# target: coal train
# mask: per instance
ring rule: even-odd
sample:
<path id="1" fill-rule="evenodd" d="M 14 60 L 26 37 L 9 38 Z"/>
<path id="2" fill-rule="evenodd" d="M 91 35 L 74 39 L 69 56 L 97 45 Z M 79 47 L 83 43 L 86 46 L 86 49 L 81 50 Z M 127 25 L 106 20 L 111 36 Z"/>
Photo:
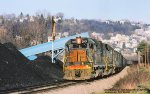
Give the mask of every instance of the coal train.
<path id="1" fill-rule="evenodd" d="M 116 51 L 110 46 L 109 45 L 95 39 L 89 38 L 84 38 L 78 37 L 74 39 L 70 39 L 70 40 L 66 42 L 65 46 L 64 63 L 63 65 L 64 79 L 71 80 L 85 80 L 93 78 L 106 76 L 112 74 L 113 74 L 118 71 L 120 71 L 127 65 L 127 61 L 122 55 L 122 54 Z"/>

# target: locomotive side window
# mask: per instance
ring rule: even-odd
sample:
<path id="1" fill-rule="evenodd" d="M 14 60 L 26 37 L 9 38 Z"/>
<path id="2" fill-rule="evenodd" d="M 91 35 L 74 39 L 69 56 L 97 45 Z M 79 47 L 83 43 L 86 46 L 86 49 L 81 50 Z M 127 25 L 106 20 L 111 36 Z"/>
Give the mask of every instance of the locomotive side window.
<path id="1" fill-rule="evenodd" d="M 94 48 L 93 45 L 94 44 L 89 44 L 89 46 L 92 50 Z"/>
<path id="2" fill-rule="evenodd" d="M 109 48 L 107 44 L 105 44 L 105 48 L 109 51 Z"/>
<path id="3" fill-rule="evenodd" d="M 70 49 L 70 46 L 68 45 L 66 45 L 67 51 L 71 50 Z"/>
<path id="4" fill-rule="evenodd" d="M 72 47 L 73 49 L 73 45 L 71 44 L 69 45 L 68 46 L 69 51 Z"/>
<path id="5" fill-rule="evenodd" d="M 81 43 L 81 48 L 87 48 L 87 44 L 83 43 L 82 45 Z"/>

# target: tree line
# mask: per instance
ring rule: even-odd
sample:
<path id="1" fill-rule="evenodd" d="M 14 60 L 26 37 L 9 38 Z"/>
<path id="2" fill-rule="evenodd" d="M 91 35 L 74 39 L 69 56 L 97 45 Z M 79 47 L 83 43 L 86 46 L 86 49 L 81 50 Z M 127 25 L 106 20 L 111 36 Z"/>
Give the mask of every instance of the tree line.
<path id="1" fill-rule="evenodd" d="M 47 37 L 50 36 L 51 36 L 51 19 L 52 15 L 50 15 L 50 14 L 45 17 L 43 14 L 39 14 L 34 16 L 30 16 L 29 14 L 24 15 L 23 13 L 19 13 L 21 14 L 17 16 L 13 15 L 1 15 L 0 18 L 0 42 L 3 43 L 7 42 L 11 42 L 18 47 L 18 49 L 24 48 L 27 47 L 41 43 L 47 42 Z M 115 21 L 109 21 L 109 23 L 96 20 L 92 20 L 82 19 L 80 20 L 73 18 L 68 19 L 64 18 L 64 14 L 63 13 L 59 13 L 55 15 L 58 16 L 62 18 L 62 22 L 61 20 L 58 24 L 57 22 L 57 32 L 63 33 L 64 32 L 69 32 L 70 35 L 77 34 L 75 33 L 87 32 L 91 33 L 94 32 L 104 33 L 106 34 L 110 32 L 116 33 L 131 34 L 131 31 L 133 31 L 140 28 L 138 25 L 133 25 L 128 21 L 123 24 L 118 21 L 114 22 Z"/>

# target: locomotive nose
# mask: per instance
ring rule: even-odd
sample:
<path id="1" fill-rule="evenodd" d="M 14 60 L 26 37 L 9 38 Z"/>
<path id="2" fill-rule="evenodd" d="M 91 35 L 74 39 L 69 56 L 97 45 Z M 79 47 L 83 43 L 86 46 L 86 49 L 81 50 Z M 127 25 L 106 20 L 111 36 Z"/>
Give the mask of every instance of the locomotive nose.
<path id="1" fill-rule="evenodd" d="M 92 68 L 88 66 L 82 65 L 71 65 L 73 66 L 68 66 L 65 71 L 64 79 L 73 80 L 81 80 L 90 79 L 91 78 Z"/>

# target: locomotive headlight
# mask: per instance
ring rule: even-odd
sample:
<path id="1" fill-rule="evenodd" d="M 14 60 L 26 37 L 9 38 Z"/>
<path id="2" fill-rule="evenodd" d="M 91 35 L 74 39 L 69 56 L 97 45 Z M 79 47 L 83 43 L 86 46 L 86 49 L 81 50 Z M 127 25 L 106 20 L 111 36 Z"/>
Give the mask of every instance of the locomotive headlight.
<path id="1" fill-rule="evenodd" d="M 77 37 L 76 39 L 76 43 L 79 44 L 83 43 L 82 42 L 82 41 L 81 37 Z"/>

